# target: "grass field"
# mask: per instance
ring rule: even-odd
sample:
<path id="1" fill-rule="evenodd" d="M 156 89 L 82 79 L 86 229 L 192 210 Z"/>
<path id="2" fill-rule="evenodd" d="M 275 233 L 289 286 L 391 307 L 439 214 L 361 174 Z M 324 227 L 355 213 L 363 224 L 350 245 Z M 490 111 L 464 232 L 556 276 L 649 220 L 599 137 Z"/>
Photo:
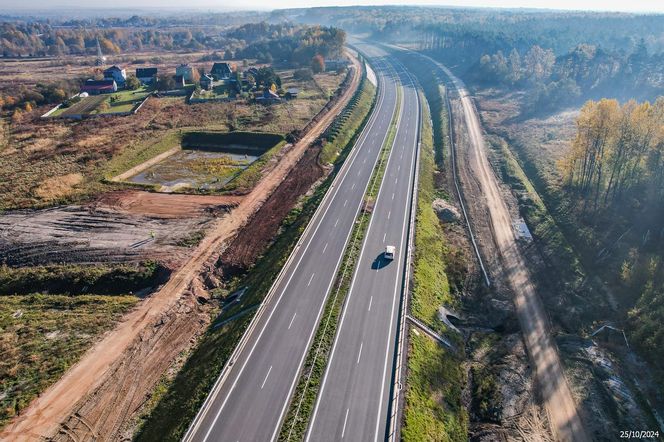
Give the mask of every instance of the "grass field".
<path id="1" fill-rule="evenodd" d="M 78 115 L 86 116 L 91 115 L 122 113 L 130 112 L 136 105 L 148 96 L 151 91 L 144 87 L 134 90 L 120 90 L 112 94 L 105 94 L 81 98 L 79 102 L 73 104 L 69 107 L 62 107 L 49 116 L 53 117 L 62 117 Z"/>
<path id="2" fill-rule="evenodd" d="M 133 108 L 152 92 L 145 87 L 143 87 L 133 91 L 127 90 L 122 90 L 112 94 L 109 94 L 108 98 L 103 102 L 108 104 L 108 107 L 104 108 L 98 106 L 92 114 L 103 114 L 124 113 L 132 111 Z"/>
<path id="3" fill-rule="evenodd" d="M 21 295 L 3 296 L 0 305 L 0 388 L 0 427 L 4 426 L 13 416 L 29 404 L 37 395 L 60 377 L 102 333 L 112 328 L 116 321 L 139 300 L 134 296 L 112 296 L 86 295 L 74 296 L 50 294 Z"/>
<path id="4" fill-rule="evenodd" d="M 54 117 L 62 116 L 81 115 L 86 115 L 91 113 L 105 101 L 107 97 L 103 95 L 99 95 L 97 96 L 92 96 L 83 98 L 78 102 L 68 107 L 61 107 L 50 116 Z"/>

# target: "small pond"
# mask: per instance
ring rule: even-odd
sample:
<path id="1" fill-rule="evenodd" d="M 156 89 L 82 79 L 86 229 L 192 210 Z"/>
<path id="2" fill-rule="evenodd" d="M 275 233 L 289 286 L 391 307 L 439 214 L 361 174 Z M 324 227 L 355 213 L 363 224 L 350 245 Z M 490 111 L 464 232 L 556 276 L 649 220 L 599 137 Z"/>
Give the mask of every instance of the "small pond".
<path id="1" fill-rule="evenodd" d="M 185 187 L 198 189 L 219 190 L 259 157 L 254 151 L 247 149 L 241 149 L 241 146 L 228 146 L 228 150 L 221 147 L 213 149 L 205 149 L 187 148 L 168 157 L 162 161 L 135 175 L 127 180 L 134 183 L 165 186 L 165 190 Z"/>

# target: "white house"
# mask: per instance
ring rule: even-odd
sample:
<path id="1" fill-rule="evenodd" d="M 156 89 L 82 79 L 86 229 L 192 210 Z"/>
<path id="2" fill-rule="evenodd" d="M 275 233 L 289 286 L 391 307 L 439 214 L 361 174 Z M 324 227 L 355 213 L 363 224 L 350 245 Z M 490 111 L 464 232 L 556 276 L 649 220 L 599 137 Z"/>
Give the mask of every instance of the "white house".
<path id="1" fill-rule="evenodd" d="M 177 67 L 176 68 L 176 76 L 182 76 L 186 82 L 193 82 L 193 68 L 187 64 L 182 64 Z"/>
<path id="2" fill-rule="evenodd" d="M 125 83 L 127 78 L 125 69 L 119 67 L 115 65 L 103 71 L 104 79 L 114 80 L 119 86 L 123 86 Z"/>

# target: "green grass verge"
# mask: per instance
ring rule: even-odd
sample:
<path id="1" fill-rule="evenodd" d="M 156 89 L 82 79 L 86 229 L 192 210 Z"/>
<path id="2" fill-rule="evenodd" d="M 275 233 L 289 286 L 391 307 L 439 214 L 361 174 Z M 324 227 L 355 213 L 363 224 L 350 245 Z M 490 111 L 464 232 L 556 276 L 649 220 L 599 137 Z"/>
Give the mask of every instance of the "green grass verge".
<path id="1" fill-rule="evenodd" d="M 462 383 L 454 380 L 464 379 L 465 375 L 457 356 L 452 353 L 427 336 L 412 329 L 409 338 L 408 372 L 403 425 L 401 432 L 401 439 L 406 442 L 457 441 L 468 441 L 468 415 L 460 400 L 462 391 Z"/>
<path id="2" fill-rule="evenodd" d="M 184 133 L 180 130 L 173 130 L 167 132 L 164 136 L 157 140 L 144 143 L 130 144 L 125 147 L 121 154 L 114 157 L 108 162 L 103 171 L 103 177 L 108 180 L 126 171 L 143 163 L 160 154 L 180 145 Z"/>
<path id="3" fill-rule="evenodd" d="M 264 169 L 269 162 L 285 145 L 287 141 L 281 141 L 261 155 L 258 159 L 245 169 L 240 172 L 239 174 L 223 187 L 222 191 L 227 191 L 247 192 L 251 190 L 258 182 L 262 178 Z"/>
<path id="4" fill-rule="evenodd" d="M 223 313 L 214 323 L 224 323 L 218 328 L 211 327 L 201 339 L 196 347 L 189 356 L 183 367 L 174 379 L 161 381 L 148 402 L 155 405 L 144 416 L 135 440 L 140 441 L 180 441 L 201 406 L 252 318 L 251 314 L 241 314 L 258 307 L 269 291 L 279 271 L 285 263 L 305 228 L 328 189 L 365 123 L 363 123 L 335 161 L 335 169 L 302 205 L 301 209 L 292 211 L 283 222 L 281 231 L 273 243 L 246 275 L 231 281 L 228 285 L 229 292 L 242 287 L 248 287 L 243 297 L 243 301 Z M 236 319 L 223 322 L 235 316 Z"/>
<path id="5" fill-rule="evenodd" d="M 441 333 L 444 327 L 437 317 L 437 310 L 442 304 L 450 305 L 455 304 L 455 300 L 450 294 L 450 289 L 446 272 L 446 264 L 443 257 L 447 252 L 447 248 L 442 227 L 436 214 L 432 207 L 432 202 L 437 196 L 434 180 L 436 168 L 432 141 L 433 139 L 427 111 L 422 129 L 422 145 L 420 159 L 420 171 L 418 179 L 418 195 L 415 234 L 414 272 L 413 277 L 413 293 L 410 305 L 411 314 Z"/>
<path id="6" fill-rule="evenodd" d="M 44 294 L 3 296 L 0 305 L 0 388 L 0 427 L 5 425 L 43 391 L 62 376 L 96 340 L 104 332 L 112 328 L 113 324 L 139 300 L 133 296 L 110 296 L 88 295 L 73 296 Z"/>
<path id="7" fill-rule="evenodd" d="M 462 365 L 462 356 L 449 351 L 428 337 L 413 331 L 410 336 L 404 412 L 401 432 L 402 440 L 407 442 L 422 441 L 465 441 L 468 437 L 468 414 L 462 403 L 461 393 L 466 380 Z M 455 304 L 455 299 L 451 296 L 446 271 L 445 257 L 447 253 L 443 230 L 431 205 L 437 192 L 433 178 L 436 170 L 433 132 L 429 117 L 429 109 L 423 105 L 423 121 L 421 135 L 421 146 L 416 225 L 415 230 L 414 280 L 410 304 L 411 314 L 441 333 L 445 333 L 445 327 L 435 314 L 441 305 Z M 450 340 L 458 342 L 457 348 L 464 348 L 457 335 L 449 335 Z M 443 113 L 438 118 L 447 118 Z M 441 145 L 448 142 L 445 137 Z M 442 127 L 447 120 L 443 119 Z"/>
<path id="8" fill-rule="evenodd" d="M 138 265 L 105 265 L 87 266 L 71 264 L 27 267 L 16 267 L 0 266 L 0 298 L 7 295 L 21 295 L 39 292 L 44 292 L 74 295 L 93 293 L 100 295 L 114 295 L 130 293 L 145 288 L 157 285 L 165 278 L 167 271 L 157 263 L 149 261 Z"/>
<path id="9" fill-rule="evenodd" d="M 332 289 L 333 296 L 329 297 L 326 303 L 323 315 L 324 320 L 319 323 L 312 346 L 308 351 L 304 366 L 279 435 L 279 441 L 296 440 L 303 440 L 320 387 L 328 361 L 331 348 L 337 329 L 338 323 L 344 302 L 350 288 L 352 277 L 371 216 L 367 211 L 361 211 L 351 234 L 351 241 L 346 249 Z M 365 197 L 365 201 L 373 200 L 377 194 L 385 169 L 389 153 L 396 134 L 396 123 L 399 112 L 395 111 L 385 142 L 382 147 L 378 164 L 372 175 Z M 400 108 L 400 97 L 399 95 L 396 110 Z"/>

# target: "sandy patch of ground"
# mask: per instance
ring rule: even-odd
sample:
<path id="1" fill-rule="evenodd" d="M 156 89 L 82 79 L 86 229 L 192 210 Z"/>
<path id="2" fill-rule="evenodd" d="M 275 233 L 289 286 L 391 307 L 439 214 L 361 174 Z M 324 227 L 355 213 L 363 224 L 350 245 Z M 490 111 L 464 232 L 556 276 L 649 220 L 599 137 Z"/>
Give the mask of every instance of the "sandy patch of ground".
<path id="1" fill-rule="evenodd" d="M 192 195 L 180 194 L 171 194 L 130 190 L 107 193 L 97 200 L 95 206 L 99 208 L 107 208 L 130 214 L 141 215 L 158 218 L 185 218 L 195 216 L 201 216 L 224 212 L 236 207 L 242 200 L 243 196 Z"/>

